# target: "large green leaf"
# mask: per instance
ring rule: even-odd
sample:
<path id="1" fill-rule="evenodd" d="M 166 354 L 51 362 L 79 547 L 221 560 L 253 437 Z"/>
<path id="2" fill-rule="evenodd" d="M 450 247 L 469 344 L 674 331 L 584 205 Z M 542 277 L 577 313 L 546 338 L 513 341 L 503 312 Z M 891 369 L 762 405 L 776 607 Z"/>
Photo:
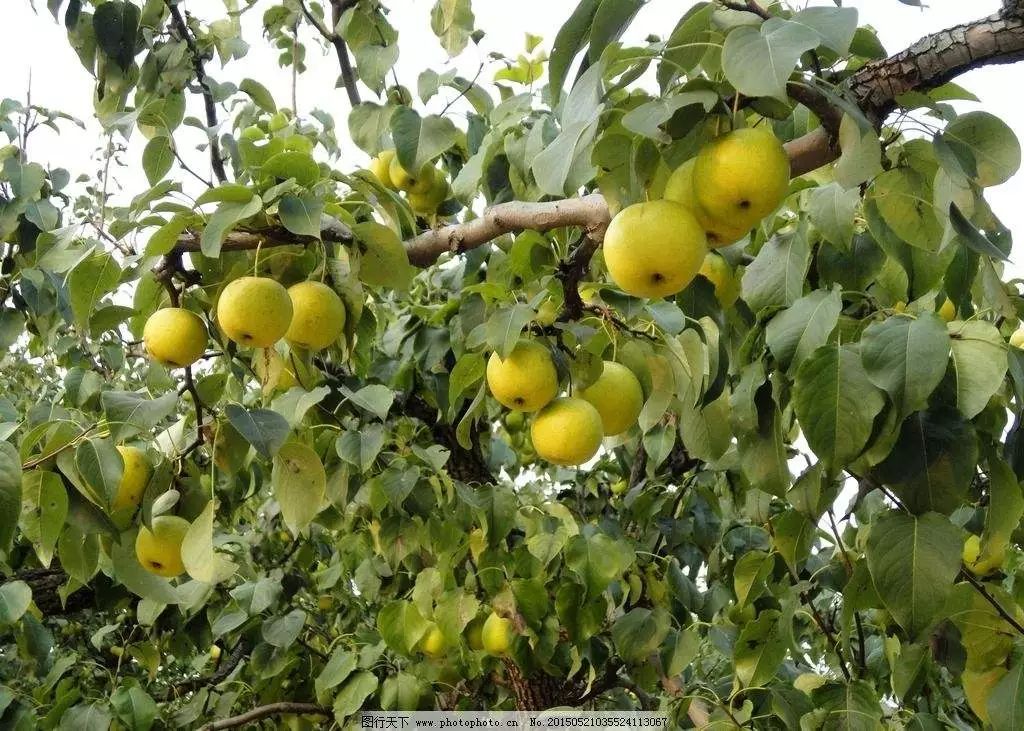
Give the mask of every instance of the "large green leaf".
<path id="1" fill-rule="evenodd" d="M 765 243 L 752 263 L 747 267 L 742 280 L 742 297 L 754 312 L 773 306 L 788 307 L 802 296 L 806 275 L 810 261 L 810 247 L 804 231 L 798 230 L 792 233 L 776 236 Z"/>
<path id="2" fill-rule="evenodd" d="M 1007 181 L 1019 169 L 1021 161 L 1021 149 L 1019 141 L 1011 128 L 1003 121 L 991 114 L 983 111 L 974 111 L 960 116 L 954 120 L 945 128 L 944 137 L 957 143 L 971 155 L 976 169 L 975 182 L 983 187 L 998 185 Z"/>
<path id="3" fill-rule="evenodd" d="M 817 31 L 804 24 L 773 17 L 759 27 L 741 26 L 734 29 L 727 36 L 722 52 L 722 67 L 727 79 L 742 94 L 753 97 L 772 96 L 782 100 L 786 100 L 786 85 L 802 54 L 818 46 L 821 39 Z"/>
<path id="4" fill-rule="evenodd" d="M 359 279 L 367 285 L 407 290 L 416 271 L 409 262 L 408 255 L 397 234 L 389 228 L 376 222 L 365 222 L 352 225 L 353 234 L 364 248 L 360 258 L 359 271 Z"/>
<path id="5" fill-rule="evenodd" d="M 236 404 L 228 404 L 225 408 L 225 412 L 232 425 L 261 455 L 268 459 L 273 457 L 285 442 L 290 431 L 290 427 L 286 419 L 275 411 L 264 409 L 258 409 L 248 410 Z"/>
<path id="6" fill-rule="evenodd" d="M 884 406 L 884 397 L 870 380 L 861 363 L 860 353 L 851 346 L 826 345 L 815 351 L 797 371 L 794 389 L 794 402 L 796 414 L 809 445 L 824 463 L 833 468 L 841 468 L 857 457 L 866 445 L 872 431 L 875 418 Z"/>
<path id="7" fill-rule="evenodd" d="M 741 685 L 745 687 L 764 685 L 771 679 L 786 656 L 788 649 L 784 634 L 780 626 L 781 620 L 780 612 L 773 610 L 763 610 L 752 623 L 745 625 L 737 638 L 734 648 L 733 661 L 735 673 Z"/>
<path id="8" fill-rule="evenodd" d="M 177 394 L 169 392 L 153 400 L 140 393 L 120 391 L 104 391 L 101 395 L 101 402 L 108 421 L 111 440 L 119 442 L 141 433 L 148 432 L 173 413 L 178 402 Z"/>
<path id="9" fill-rule="evenodd" d="M 612 638 L 618 655 L 628 662 L 640 662 L 646 660 L 649 655 L 657 650 L 667 635 L 671 625 L 671 617 L 665 609 L 659 607 L 652 610 L 644 608 L 634 608 L 616 620 L 611 630 Z"/>
<path id="10" fill-rule="evenodd" d="M 824 731 L 878 731 L 882 726 L 883 711 L 876 691 L 868 682 L 858 680 L 845 685 L 836 683 L 829 683 L 812 691 L 812 701 L 816 709 L 813 713 L 819 716 L 818 725 L 812 727 Z"/>
<path id="11" fill-rule="evenodd" d="M 848 248 L 855 230 L 855 217 L 860 204 L 860 194 L 856 188 L 845 189 L 837 183 L 830 183 L 807 192 L 807 213 L 812 223 L 830 242 L 843 249 Z"/>
<path id="12" fill-rule="evenodd" d="M 181 547 L 181 558 L 187 572 L 195 580 L 212 585 L 218 584 L 231 576 L 236 568 L 236 564 L 214 550 L 214 520 L 217 506 L 211 499 L 197 518 L 193 520 L 183 540 Z"/>
<path id="13" fill-rule="evenodd" d="M 816 32 L 821 40 L 821 44 L 841 56 L 847 53 L 856 31 L 858 22 L 858 11 L 854 8 L 830 7 L 809 7 L 794 14 L 790 20 L 805 26 Z"/>
<path id="14" fill-rule="evenodd" d="M 315 451 L 303 444 L 293 442 L 283 445 L 273 459 L 272 482 L 276 498 L 281 507 L 282 519 L 295 536 L 304 532 L 323 505 L 326 492 L 326 474 L 323 464 Z"/>
<path id="15" fill-rule="evenodd" d="M 144 149 L 142 159 L 143 168 L 150 186 L 155 185 L 164 178 L 171 168 L 174 160 L 174 154 L 169 138 L 162 136 L 158 136 L 149 141 Z"/>
<path id="16" fill-rule="evenodd" d="M 955 381 L 957 406 L 966 418 L 972 418 L 984 409 L 992 395 L 997 391 L 1003 382 L 1008 366 L 1005 343 L 995 326 L 985 321 L 973 320 L 966 322 L 952 322 L 948 324 L 952 348 L 951 372 Z"/>
<path id="17" fill-rule="evenodd" d="M 886 391 L 906 414 L 926 407 L 928 398 L 941 381 L 949 360 L 950 340 L 944 323 L 936 314 L 927 313 L 917 317 L 895 316 L 870 325 L 861 337 L 861 351 L 864 368 L 873 384 Z"/>
<path id="18" fill-rule="evenodd" d="M 323 211 L 323 203 L 316 197 L 308 194 L 299 196 L 290 194 L 282 197 L 278 205 L 278 212 L 282 225 L 294 234 L 320 238 L 321 232 L 321 218 Z"/>
<path id="19" fill-rule="evenodd" d="M 399 600 L 391 602 L 382 607 L 377 616 L 377 630 L 389 647 L 404 655 L 410 655 L 423 637 L 430 627 L 430 623 L 424 619 L 412 602 Z"/>
<path id="20" fill-rule="evenodd" d="M 349 678 L 345 684 L 336 696 L 333 707 L 335 719 L 340 727 L 346 718 L 362 708 L 368 696 L 375 691 L 379 683 L 377 676 L 367 670 L 362 670 Z"/>
<path id="21" fill-rule="evenodd" d="M 943 226 L 933 205 L 931 188 L 921 173 L 912 168 L 905 167 L 888 170 L 875 178 L 871 188 L 871 197 L 887 226 L 903 241 L 912 246 L 933 252 L 938 249 L 943 237 Z"/>
<path id="22" fill-rule="evenodd" d="M 0 441 L 0 552 L 6 553 L 12 542 L 22 504 L 22 468 L 20 456 L 17 449 L 7 441 Z"/>
<path id="23" fill-rule="evenodd" d="M 457 142 L 458 131 L 450 119 L 433 115 L 421 118 L 419 114 L 409 107 L 402 106 L 395 109 L 390 118 L 390 128 L 398 160 L 405 169 L 414 173 L 430 163 Z"/>
<path id="24" fill-rule="evenodd" d="M 15 581 L 8 581 L 0 585 L 0 626 L 12 624 L 22 617 L 32 601 L 32 591 L 28 584 L 23 581 L 17 580 Z"/>
<path id="25" fill-rule="evenodd" d="M 987 706 L 993 731 L 1016 731 L 1024 726 L 1024 662 L 1019 661 L 1016 666 L 1000 680 L 992 690 L 988 700 Z"/>
<path id="26" fill-rule="evenodd" d="M 76 325 L 84 331 L 91 315 L 102 297 L 116 287 L 121 277 L 121 270 L 116 261 L 108 253 L 98 253 L 84 260 L 75 267 L 68 276 L 68 294 Z"/>
<path id="27" fill-rule="evenodd" d="M 580 579 L 585 585 L 590 596 L 599 595 L 635 561 L 635 554 L 627 543 L 600 533 L 596 533 L 590 536 L 578 535 L 571 538 L 565 549 L 564 558 L 566 564 Z"/>
<path id="28" fill-rule="evenodd" d="M 555 35 L 549 62 L 549 91 L 553 106 L 557 106 L 568 70 L 574 59 L 587 43 L 595 15 L 602 0 L 581 0 L 573 12 Z"/>
<path id="29" fill-rule="evenodd" d="M 940 616 L 953 587 L 953 582 L 960 569 L 962 545 L 961 533 L 946 517 L 935 513 L 914 516 L 891 510 L 876 518 L 871 527 L 866 546 L 867 562 L 876 590 L 893 618 L 914 638 L 922 636 Z"/>
<path id="30" fill-rule="evenodd" d="M 257 214 L 262 210 L 262 202 L 259 197 L 249 193 L 249 197 L 244 202 L 228 201 L 221 202 L 216 210 L 208 219 L 202 233 L 200 244 L 203 255 L 208 257 L 215 258 L 219 256 L 222 244 L 229 231 L 241 221 Z"/>
<path id="31" fill-rule="evenodd" d="M 78 445 L 75 452 L 75 465 L 91 494 L 86 497 L 92 497 L 98 506 L 106 507 L 113 501 L 122 478 L 124 466 L 122 458 L 110 439 L 91 438 Z"/>
<path id="32" fill-rule="evenodd" d="M 471 0 L 437 0 L 431 12 L 431 28 L 448 54 L 453 57 L 459 55 L 465 48 L 468 43 L 474 28 L 475 19 L 472 9 Z"/>
<path id="33" fill-rule="evenodd" d="M 783 369 L 792 365 L 797 367 L 816 349 L 825 344 L 835 328 L 842 309 L 842 299 L 838 288 L 831 291 L 817 290 L 799 299 L 789 308 L 775 316 L 768 324 L 765 331 L 766 342 Z"/>
<path id="34" fill-rule="evenodd" d="M 113 60 L 122 70 L 127 71 L 133 62 L 136 50 L 136 43 L 141 15 L 140 8 L 133 3 L 122 0 L 111 0 L 98 5 L 92 17 L 93 29 L 97 43 L 106 55 Z"/>
<path id="35" fill-rule="evenodd" d="M 67 516 L 69 504 L 67 491 L 58 475 L 53 472 L 37 469 L 24 473 L 21 525 L 24 534 L 32 543 L 41 564 L 45 567 L 49 566 L 53 556 L 53 552 Z M 0 547 L 4 543 L 0 537 Z M 0 510 L 6 508 L 0 504 Z"/>

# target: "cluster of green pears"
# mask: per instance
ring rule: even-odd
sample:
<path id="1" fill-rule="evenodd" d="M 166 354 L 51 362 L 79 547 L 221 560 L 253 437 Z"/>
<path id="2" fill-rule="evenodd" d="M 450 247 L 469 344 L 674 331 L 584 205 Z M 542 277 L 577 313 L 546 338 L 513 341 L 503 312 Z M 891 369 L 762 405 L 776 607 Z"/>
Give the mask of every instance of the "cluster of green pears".
<path id="1" fill-rule="evenodd" d="M 472 620 L 467 626 L 465 632 L 467 644 L 473 651 L 483 651 L 495 657 L 508 656 L 515 635 L 512 621 L 492 611 L 486 618 L 478 617 Z M 417 647 L 427 657 L 436 659 L 444 656 L 450 647 L 442 631 L 436 624 L 432 624 Z"/>
<path id="2" fill-rule="evenodd" d="M 574 466 L 584 464 L 596 455 L 604 437 L 621 434 L 636 423 L 644 402 L 642 387 L 634 373 L 621 363 L 604 361 L 601 375 L 587 387 L 579 390 L 578 395 L 558 397 L 559 383 L 557 371 L 549 350 L 539 342 L 523 339 L 518 342 L 505 359 L 496 352 L 491 354 L 486 367 L 486 379 L 490 393 L 499 403 L 515 412 L 536 413 L 531 424 L 531 439 L 537 455 L 547 461 L 560 466 Z"/>
<path id="3" fill-rule="evenodd" d="M 246 276 L 231 281 L 220 294 L 216 310 L 217 324 L 228 338 L 243 347 L 269 348 L 283 338 L 292 346 L 310 351 L 319 351 L 332 345 L 338 340 L 345 326 L 346 311 L 342 300 L 331 287 L 319 281 L 302 281 L 287 289 L 275 280 L 266 277 Z M 182 307 L 166 307 L 158 310 L 149 317 L 144 325 L 143 338 L 147 352 L 152 359 L 168 367 L 187 367 L 203 356 L 208 340 L 207 328 L 198 314 Z"/>
<path id="4" fill-rule="evenodd" d="M 788 192 L 790 176 L 789 160 L 782 144 L 768 128 L 740 128 L 717 138 L 702 148 L 696 156 L 676 169 L 667 180 L 662 199 L 630 205 L 619 212 L 608 227 L 603 244 L 605 264 L 612 280 L 625 292 L 638 297 L 657 298 L 674 295 L 688 286 L 699 272 L 714 283 L 720 300 L 735 299 L 735 293 L 726 289 L 727 263 L 718 256 L 708 259 L 709 250 L 727 246 L 741 239 L 765 217 L 777 209 Z"/>
<path id="5" fill-rule="evenodd" d="M 399 163 L 395 150 L 390 149 L 383 151 L 371 161 L 369 170 L 383 185 L 393 190 L 400 190 L 404 192 L 412 210 L 420 216 L 432 216 L 450 195 L 450 186 L 443 173 L 431 164 L 425 164 L 415 175 L 409 172 Z"/>

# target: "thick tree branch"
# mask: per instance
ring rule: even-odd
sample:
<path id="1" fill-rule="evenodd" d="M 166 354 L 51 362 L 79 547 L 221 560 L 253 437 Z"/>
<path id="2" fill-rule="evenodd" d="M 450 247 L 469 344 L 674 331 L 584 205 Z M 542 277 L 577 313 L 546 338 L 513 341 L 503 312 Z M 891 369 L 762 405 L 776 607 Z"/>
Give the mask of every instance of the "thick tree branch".
<path id="1" fill-rule="evenodd" d="M 219 182 L 223 183 L 227 181 L 227 177 L 216 131 L 218 121 L 212 89 L 207 80 L 202 55 L 188 28 L 187 24 L 180 11 L 175 0 L 164 0 L 170 12 L 173 26 L 180 37 L 186 44 L 193 62 L 197 82 L 202 90 L 207 127 L 213 132 L 210 136 L 210 151 L 211 163 L 214 174 Z"/>
<path id="2" fill-rule="evenodd" d="M 334 714 L 331 709 L 317 704 L 285 701 L 273 703 L 257 707 L 239 715 L 212 722 L 202 727 L 201 731 L 215 731 L 243 726 L 254 723 L 268 717 L 286 714 L 310 714 L 330 717 Z"/>

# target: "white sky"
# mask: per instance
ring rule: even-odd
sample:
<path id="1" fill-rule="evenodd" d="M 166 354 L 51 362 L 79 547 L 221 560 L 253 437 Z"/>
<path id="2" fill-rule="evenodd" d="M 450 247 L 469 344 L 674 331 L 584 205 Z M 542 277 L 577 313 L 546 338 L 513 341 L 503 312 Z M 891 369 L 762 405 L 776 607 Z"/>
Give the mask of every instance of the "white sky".
<path id="1" fill-rule="evenodd" d="M 97 124 L 92 121 L 92 81 L 69 46 L 62 26 L 45 10 L 46 0 L 35 0 L 40 14 L 33 13 L 27 0 L 3 0 L 0 47 L 4 49 L 4 73 L 0 80 L 0 95 L 23 99 L 31 70 L 33 102 L 66 111 L 89 123 L 86 131 L 66 124 L 61 136 L 42 130 L 29 146 L 31 159 L 67 168 L 73 176 L 97 170 L 94 154 L 100 142 Z M 512 3 L 478 0 L 473 3 L 478 27 L 488 34 L 478 49 L 472 44 L 453 62 L 463 75 L 471 78 L 489 51 L 499 51 L 513 57 L 522 50 L 525 32 L 543 35 L 548 51 L 555 33 L 575 6 L 575 0 L 516 0 Z M 888 51 L 897 52 L 925 34 L 997 11 L 1000 0 L 934 0 L 925 11 L 893 0 L 847 0 L 842 4 L 859 9 L 862 23 L 874 25 Z M 415 92 L 417 75 L 426 67 L 440 71 L 449 66 L 447 56 L 429 29 L 429 14 L 434 0 L 403 0 L 392 2 L 391 20 L 399 30 L 401 54 L 396 69 L 400 81 Z M 1021 70 L 1012 66 L 981 68 L 957 80 L 980 97 L 982 104 L 963 104 L 963 109 L 980 108 L 1002 117 L 1024 140 L 1024 108 L 1018 94 Z M 342 133 L 349 107 L 344 91 L 333 87 L 338 74 L 334 52 L 320 54 L 313 46 L 313 31 L 309 29 L 308 73 L 299 79 L 298 100 L 300 114 L 317 106 L 333 114 Z M 245 15 L 245 39 L 251 44 L 248 58 L 229 67 L 229 77 L 236 82 L 249 75 L 269 87 L 281 105 L 290 105 L 291 71 L 277 67 L 276 52 L 261 41 L 259 24 L 266 1 Z M 651 33 L 666 36 L 690 3 L 677 0 L 650 0 L 638 15 L 623 40 L 638 42 Z M 986 193 L 997 214 L 1014 233 L 1024 230 L 1024 177 L 1019 174 L 1007 183 Z M 129 160 L 136 163 L 114 176 L 130 196 L 147 188 L 138 160 L 142 146 L 140 135 L 133 137 Z M 225 16 L 222 0 L 183 0 L 182 6 L 199 17 L 210 20 Z M 180 148 L 199 170 L 208 171 L 208 163 L 202 156 L 187 153 L 190 139 L 198 141 L 200 133 L 188 127 L 175 136 Z M 362 165 L 366 158 L 349 143 L 347 157 L 352 168 Z M 795 4 L 832 5 L 831 0 L 812 0 Z M 436 101 L 439 105 L 455 93 L 445 90 Z M 491 65 L 480 80 L 487 80 L 499 66 Z M 215 79 L 226 80 L 215 65 L 210 70 Z M 1024 273 L 1020 261 L 1011 270 Z M 202 116 L 194 103 L 189 112 Z M 373 98 L 364 88 L 364 99 Z"/>

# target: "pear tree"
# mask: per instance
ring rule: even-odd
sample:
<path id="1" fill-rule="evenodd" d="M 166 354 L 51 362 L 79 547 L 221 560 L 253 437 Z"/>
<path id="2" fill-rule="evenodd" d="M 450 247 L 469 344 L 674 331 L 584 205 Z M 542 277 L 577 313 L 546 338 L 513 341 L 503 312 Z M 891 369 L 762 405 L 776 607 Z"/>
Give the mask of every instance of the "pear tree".
<path id="1" fill-rule="evenodd" d="M 1018 173 L 1022 147 L 1010 128 L 958 82 L 964 72 L 1024 58 L 1024 0 L 990 2 L 989 15 L 891 50 L 842 3 L 753 0 L 679 3 L 674 27 L 647 27 L 637 0 L 550 3 L 550 37 L 527 36 L 524 48 L 494 49 L 469 0 L 438 0 L 431 6 L 382 0 L 35 0 L 60 28 L 91 84 L 61 90 L 92 101 L 101 166 L 72 171 L 47 163 L 40 130 L 75 131 L 71 115 L 18 97 L 8 78 L 0 112 L 0 540 L 0 727 L 7 729 L 358 728 L 360 710 L 662 710 L 679 729 L 1024 729 L 1024 294 L 1010 267 L 1012 235 L 985 194 Z M 417 51 L 396 27 L 400 13 L 419 13 L 451 63 L 401 79 L 396 60 Z M 318 57 L 335 67 L 314 105 L 296 93 Z M 268 49 L 293 85 L 276 88 L 249 59 Z M 477 49 L 483 62 L 474 78 L 459 74 L 460 57 Z"/>

